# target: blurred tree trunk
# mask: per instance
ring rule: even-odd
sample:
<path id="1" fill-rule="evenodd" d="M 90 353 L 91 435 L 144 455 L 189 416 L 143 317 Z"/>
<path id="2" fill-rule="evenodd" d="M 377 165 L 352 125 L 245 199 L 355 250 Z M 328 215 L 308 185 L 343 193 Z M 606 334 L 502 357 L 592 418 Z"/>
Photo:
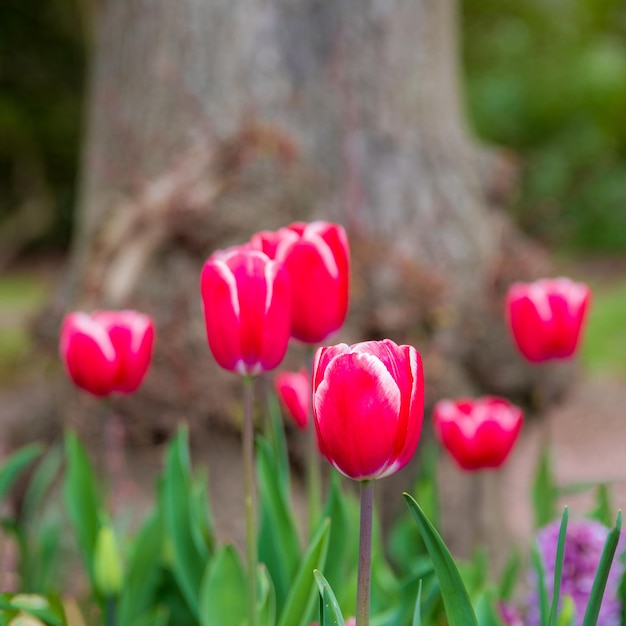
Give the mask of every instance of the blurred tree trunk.
<path id="1" fill-rule="evenodd" d="M 386 336 L 418 346 L 425 358 L 429 402 L 438 396 L 486 391 L 527 393 L 532 376 L 517 360 L 504 335 L 500 306 L 501 291 L 510 278 L 535 272 L 532 259 L 494 206 L 510 192 L 511 161 L 477 148 L 465 127 L 459 83 L 457 15 L 454 0 L 104 0 L 97 18 L 84 155 L 80 217 L 63 306 L 100 307 L 134 306 L 152 312 L 158 325 L 158 345 L 153 369 L 140 393 L 118 404 L 134 436 L 158 439 L 183 418 L 197 429 L 227 427 L 235 400 L 225 391 L 235 378 L 217 371 L 206 347 L 197 283 L 202 263 L 213 249 L 244 241 L 256 230 L 279 227 L 293 220 L 323 218 L 347 225 L 354 254 L 353 298 L 349 322 L 340 339 L 350 341 Z"/>

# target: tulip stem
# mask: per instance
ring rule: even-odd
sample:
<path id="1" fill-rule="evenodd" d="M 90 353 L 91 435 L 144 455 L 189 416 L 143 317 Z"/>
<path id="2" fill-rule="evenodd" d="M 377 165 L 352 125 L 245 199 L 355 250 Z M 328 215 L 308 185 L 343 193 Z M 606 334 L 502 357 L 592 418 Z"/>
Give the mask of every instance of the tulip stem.
<path id="1" fill-rule="evenodd" d="M 242 433 L 242 442 L 244 477 L 245 500 L 246 536 L 246 545 L 248 572 L 248 603 L 249 625 L 256 626 L 256 583 L 257 553 L 255 511 L 254 442 L 253 400 L 254 392 L 254 379 L 250 377 L 244 377 L 244 409 Z"/>
<path id="2" fill-rule="evenodd" d="M 356 626 L 369 626 L 370 600 L 372 540 L 374 480 L 365 480 L 360 482 L 360 526 L 358 572 L 356 618 Z"/>

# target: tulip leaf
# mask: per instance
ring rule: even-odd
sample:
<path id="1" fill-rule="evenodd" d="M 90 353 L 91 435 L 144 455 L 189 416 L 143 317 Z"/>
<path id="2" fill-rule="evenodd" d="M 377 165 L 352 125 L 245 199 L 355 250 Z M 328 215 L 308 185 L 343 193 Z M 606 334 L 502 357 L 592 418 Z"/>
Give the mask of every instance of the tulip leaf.
<path id="1" fill-rule="evenodd" d="M 420 579 L 418 583 L 418 587 L 417 596 L 415 604 L 415 607 L 413 615 L 412 626 L 421 626 L 421 608 L 422 586 L 422 580 Z"/>
<path id="2" fill-rule="evenodd" d="M 535 517 L 535 528 L 540 528 L 546 525 L 557 517 L 557 507 L 558 489 L 555 483 L 550 457 L 549 450 L 545 449 L 542 453 L 536 470 L 532 488 L 532 495 Z"/>
<path id="3" fill-rule="evenodd" d="M 479 626 L 468 593 L 452 556 L 439 534 L 430 522 L 415 500 L 409 494 L 404 493 L 405 500 L 419 528 L 427 550 L 433 562 L 433 566 L 439 582 L 449 626 Z"/>
<path id="4" fill-rule="evenodd" d="M 553 588 L 553 593 L 549 616 L 549 626 L 555 626 L 556 624 L 559 607 L 560 594 L 566 537 L 567 527 L 569 514 L 566 506 L 563 513 L 559 532 L 555 562 Z"/>
<path id="5" fill-rule="evenodd" d="M 278 614 L 282 610 L 300 561 L 300 549 L 296 524 L 287 494 L 276 479 L 279 471 L 275 456 L 268 441 L 262 437 L 257 439 L 257 473 L 260 508 L 260 519 L 258 545 L 259 549 L 259 561 L 265 563 L 275 587 Z"/>
<path id="6" fill-rule="evenodd" d="M 608 535 L 606 540 L 592 587 L 588 603 L 583 620 L 582 626 L 596 626 L 606 585 L 610 570 L 620 537 L 622 520 L 622 515 L 620 510 L 617 516 L 616 522 L 614 527 Z"/>
<path id="7" fill-rule="evenodd" d="M 332 471 L 330 487 L 324 508 L 320 519 L 328 519 L 332 520 L 330 532 L 328 552 L 324 572 L 325 578 L 331 587 L 337 589 L 345 580 L 349 560 L 345 557 L 350 543 L 349 520 L 349 514 L 346 501 L 347 495 L 342 493 L 341 484 L 341 475 L 336 471 Z"/>
<path id="8" fill-rule="evenodd" d="M 318 570 L 314 570 L 313 574 L 318 587 L 320 597 L 319 614 L 319 626 L 345 626 L 344 620 L 338 603 L 335 595 L 330 585 L 324 576 Z"/>
<path id="9" fill-rule="evenodd" d="M 163 539 L 163 533 L 162 522 L 158 514 L 154 514 L 143 524 L 134 541 L 129 559 L 125 578 L 118 606 L 118 620 L 120 624 L 134 624 L 150 607 L 159 582 Z"/>
<path id="10" fill-rule="evenodd" d="M 257 622 L 259 626 L 275 626 L 276 622 L 276 598 L 273 585 L 267 569 L 264 564 L 258 564 L 257 589 Z"/>
<path id="11" fill-rule="evenodd" d="M 192 490 L 191 462 L 189 457 L 188 434 L 186 428 L 181 427 L 168 446 L 163 481 L 163 515 L 166 536 L 171 540 L 172 556 L 172 571 L 190 610 L 197 618 L 199 614 L 198 597 L 199 586 L 204 574 L 205 566 L 209 556 L 209 550 L 199 539 L 199 532 L 195 515 Z"/>
<path id="12" fill-rule="evenodd" d="M 234 626 L 239 626 L 247 621 L 247 592 L 246 573 L 236 550 L 232 546 L 228 545 L 218 550 L 218 551 L 210 562 L 201 585 L 199 605 L 200 609 L 200 622 L 202 626 L 223 626 L 227 624 Z"/>
<path id="13" fill-rule="evenodd" d="M 0 502 L 4 499 L 9 491 L 23 472 L 42 454 L 43 448 L 41 444 L 37 443 L 32 443 L 21 448 L 9 456 L 0 469 Z"/>
<path id="14" fill-rule="evenodd" d="M 506 601 L 510 601 L 513 595 L 519 574 L 521 563 L 519 552 L 513 551 L 509 556 L 505 564 L 503 572 L 500 577 L 500 583 L 498 589 L 498 597 Z"/>
<path id="15" fill-rule="evenodd" d="M 269 418 L 270 434 L 270 440 L 276 461 L 276 465 L 278 469 L 277 476 L 286 494 L 289 493 L 290 485 L 290 480 L 289 465 L 284 423 L 278 399 L 276 393 L 272 390 L 268 389 L 266 393 Z"/>
<path id="16" fill-rule="evenodd" d="M 597 485 L 595 497 L 596 501 L 596 506 L 591 516 L 596 519 L 609 528 L 612 521 L 612 511 L 613 509 L 611 504 L 610 490 L 606 483 L 602 483 Z"/>
<path id="17" fill-rule="evenodd" d="M 502 621 L 495 610 L 491 600 L 486 592 L 482 591 L 478 596 L 475 602 L 475 609 L 478 621 L 481 626 L 503 626 Z"/>
<path id="18" fill-rule="evenodd" d="M 104 509 L 101 496 L 95 474 L 87 454 L 75 433 L 68 432 L 65 439 L 67 463 L 64 487 L 64 496 L 68 516 L 75 530 L 78 545 L 90 579 L 93 580 L 93 556 L 100 525 L 100 515 Z"/>
<path id="19" fill-rule="evenodd" d="M 60 447 L 57 445 L 50 448 L 35 469 L 25 494 L 22 510 L 22 519 L 27 522 L 35 519 L 45 497 L 58 474 L 63 462 L 63 453 Z"/>
<path id="20" fill-rule="evenodd" d="M 294 578 L 282 612 L 279 618 L 278 626 L 305 626 L 309 624 L 315 600 L 316 590 L 313 574 L 314 570 L 323 570 L 328 547 L 330 525 L 330 521 L 326 520 L 316 531 L 302 560 L 299 570 Z"/>

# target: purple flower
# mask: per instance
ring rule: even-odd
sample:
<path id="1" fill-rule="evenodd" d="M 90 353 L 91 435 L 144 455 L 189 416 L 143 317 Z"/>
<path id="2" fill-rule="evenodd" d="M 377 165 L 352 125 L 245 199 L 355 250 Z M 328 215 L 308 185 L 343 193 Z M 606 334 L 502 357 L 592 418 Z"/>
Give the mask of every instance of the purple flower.
<path id="1" fill-rule="evenodd" d="M 571 596 L 576 610 L 576 625 L 581 626 L 606 538 L 610 530 L 599 522 L 581 519 L 568 522 L 565 544 L 561 588 L 561 599 L 567 595 Z M 624 567 L 619 560 L 619 556 L 626 547 L 626 540 L 623 534 L 620 539 L 609 575 L 598 619 L 597 626 L 620 626 L 621 602 L 618 593 L 619 586 Z M 549 598 L 553 592 L 554 570 L 560 525 L 560 520 L 548 525 L 539 531 L 536 536 L 539 551 L 545 571 L 545 580 Z M 527 619 L 528 626 L 537 626 L 540 622 L 539 602 L 536 587 L 538 578 L 533 574 L 532 584 L 535 588 L 531 594 Z"/>

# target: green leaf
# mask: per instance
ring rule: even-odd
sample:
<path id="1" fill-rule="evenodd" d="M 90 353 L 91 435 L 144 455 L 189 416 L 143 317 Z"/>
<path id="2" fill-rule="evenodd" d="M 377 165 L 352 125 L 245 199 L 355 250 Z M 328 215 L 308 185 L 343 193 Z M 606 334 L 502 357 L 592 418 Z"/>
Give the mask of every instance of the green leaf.
<path id="1" fill-rule="evenodd" d="M 247 600 L 248 596 L 245 570 L 235 549 L 231 546 L 225 546 L 218 551 L 210 562 L 200 590 L 200 623 L 204 626 L 223 626 L 227 624 L 234 626 L 239 626 L 247 621 Z"/>
<path id="2" fill-rule="evenodd" d="M 537 575 L 537 588 L 539 597 L 540 621 L 541 626 L 547 626 L 549 613 L 549 605 L 545 579 L 545 571 L 537 545 L 534 545 L 531 552 L 531 559 Z"/>
<path id="3" fill-rule="evenodd" d="M 565 507 L 562 517 L 557 545 L 556 558 L 555 562 L 553 588 L 553 593 L 549 617 L 549 626 L 555 626 L 559 609 L 560 593 L 566 536 L 568 520 L 568 507 Z"/>
<path id="4" fill-rule="evenodd" d="M 75 433 L 68 432 L 65 437 L 67 464 L 64 486 L 64 495 L 67 512 L 75 532 L 79 549 L 89 577 L 93 583 L 93 556 L 100 524 L 100 515 L 103 510 L 102 498 L 93 468 L 86 452 Z"/>
<path id="5" fill-rule="evenodd" d="M 422 580 L 420 580 L 418 584 L 418 588 L 417 595 L 413 617 L 412 626 L 421 626 L 421 607 L 422 585 Z"/>
<path id="6" fill-rule="evenodd" d="M 619 510 L 614 528 L 607 537 L 592 587 L 589 600 L 583 621 L 581 626 L 595 626 L 597 622 L 602 600 L 604 593 L 611 566 L 620 537 L 622 518 L 621 512 Z"/>
<path id="7" fill-rule="evenodd" d="M 37 443 L 32 443 L 21 448 L 8 457 L 0 469 L 0 502 L 5 498 L 7 494 L 23 472 L 42 454 L 43 448 L 41 444 Z"/>
<path id="8" fill-rule="evenodd" d="M 278 626 L 308 626 L 315 600 L 316 591 L 313 574 L 314 570 L 322 570 L 324 566 L 329 540 L 330 523 L 327 519 L 316 531 L 303 558 L 299 569 L 294 579 L 285 603 L 284 608 L 279 618 Z"/>
<path id="9" fill-rule="evenodd" d="M 326 579 L 318 570 L 314 570 L 313 574 L 318 587 L 320 596 L 319 619 L 319 626 L 345 626 L 344 620 L 338 603 L 334 593 L 331 587 Z"/>
<path id="10" fill-rule="evenodd" d="M 257 581 L 258 585 L 257 612 L 257 622 L 259 626 L 275 626 L 276 622 L 276 598 L 273 585 L 267 569 L 264 564 L 259 564 Z"/>
<path id="11" fill-rule="evenodd" d="M 499 617 L 487 592 L 481 592 L 476 600 L 475 609 L 478 621 L 481 626 L 503 626 L 502 621 Z"/>
<path id="12" fill-rule="evenodd" d="M 612 522 L 612 510 L 610 489 L 607 484 L 603 483 L 597 486 L 596 493 L 596 507 L 592 513 L 592 517 L 608 527 L 610 527 Z"/>
<path id="13" fill-rule="evenodd" d="M 25 494 L 21 515 L 23 520 L 27 523 L 36 518 L 44 500 L 61 467 L 63 460 L 63 454 L 60 446 L 55 446 L 50 448 L 41 461 L 36 467 Z"/>
<path id="14" fill-rule="evenodd" d="M 193 503 L 191 463 L 189 456 L 188 435 L 186 427 L 181 427 L 168 446 L 163 481 L 163 517 L 166 537 L 171 541 L 172 555 L 172 570 L 190 610 L 195 616 L 199 617 L 198 593 L 209 556 L 209 549 L 198 540 L 199 531 L 194 513 Z"/>
<path id="15" fill-rule="evenodd" d="M 439 582 L 448 620 L 449 626 L 479 626 L 467 591 L 464 585 L 456 565 L 448 549 L 437 531 L 432 525 L 415 500 L 409 494 L 404 493 L 405 500 L 419 528 L 431 559 Z"/>
<path id="16" fill-rule="evenodd" d="M 215 549 L 217 542 L 215 536 L 215 529 L 213 520 L 209 506 L 210 502 L 208 484 L 208 472 L 205 471 L 198 474 L 193 480 L 190 503 L 192 521 L 192 528 L 194 531 L 194 539 L 200 552 L 208 549 L 210 553 Z"/>
<path id="17" fill-rule="evenodd" d="M 518 551 L 514 550 L 509 556 L 502 572 L 500 582 L 498 589 L 498 597 L 506 601 L 510 601 L 515 590 L 519 574 L 521 563 L 521 559 Z"/>
<path id="18" fill-rule="evenodd" d="M 557 503 L 558 489 L 555 483 L 550 460 L 549 452 L 546 448 L 541 455 L 533 483 L 532 494 L 535 517 L 535 528 L 541 528 L 553 520 L 557 517 Z"/>
<path id="19" fill-rule="evenodd" d="M 260 509 L 260 518 L 258 542 L 259 550 L 259 561 L 265 564 L 275 587 L 278 614 L 281 613 L 300 562 L 300 549 L 296 523 L 293 514 L 293 509 L 287 495 L 276 478 L 279 471 L 276 458 L 268 441 L 263 438 L 257 438 L 257 473 Z"/>
<path id="20" fill-rule="evenodd" d="M 341 475 L 337 472 L 332 470 L 330 488 L 321 518 L 332 520 L 331 525 L 328 550 L 324 572 L 325 578 L 333 589 L 339 589 L 345 581 L 349 561 L 346 557 L 350 543 L 349 516 L 346 501 L 346 497 L 341 488 Z"/>
<path id="21" fill-rule="evenodd" d="M 277 473 L 281 486 L 287 495 L 290 489 L 290 477 L 288 456 L 284 425 L 284 421 L 282 415 L 279 401 L 269 379 L 266 379 L 267 384 L 266 393 L 269 417 L 270 433 L 270 441 L 276 463 Z"/>
<path id="22" fill-rule="evenodd" d="M 119 599 L 118 612 L 118 620 L 120 624 L 134 624 L 144 613 L 150 609 L 159 582 L 163 537 L 162 521 L 156 512 L 145 522 L 134 540 L 131 553 L 129 557 L 124 585 Z"/>

